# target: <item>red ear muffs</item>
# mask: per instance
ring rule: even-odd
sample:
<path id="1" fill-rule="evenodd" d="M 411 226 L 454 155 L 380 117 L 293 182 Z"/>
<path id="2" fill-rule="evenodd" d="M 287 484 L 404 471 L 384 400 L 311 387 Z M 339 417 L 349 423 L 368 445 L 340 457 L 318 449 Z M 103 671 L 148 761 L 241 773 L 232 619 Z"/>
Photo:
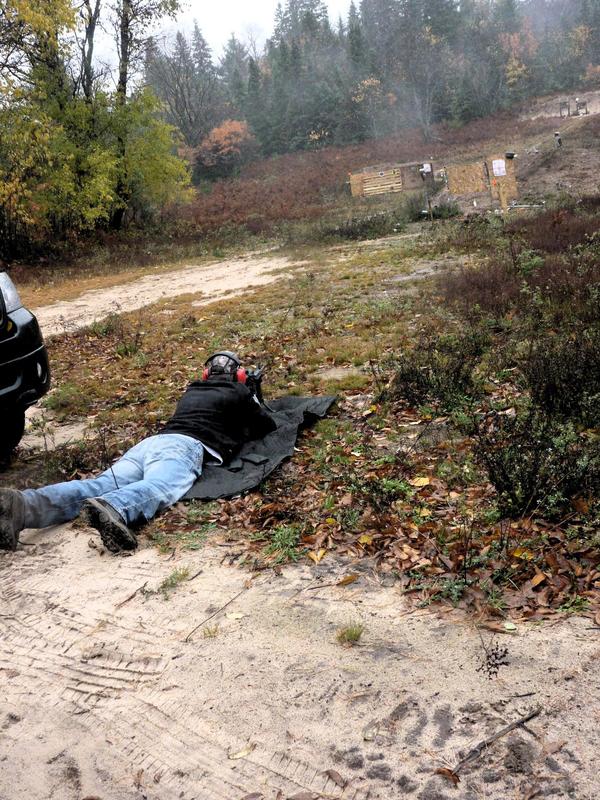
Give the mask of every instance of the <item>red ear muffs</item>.
<path id="1" fill-rule="evenodd" d="M 236 370 L 236 381 L 245 385 L 247 381 L 247 371 L 242 368 Z M 209 368 L 205 367 L 202 374 L 202 380 L 209 380 L 210 372 Z"/>

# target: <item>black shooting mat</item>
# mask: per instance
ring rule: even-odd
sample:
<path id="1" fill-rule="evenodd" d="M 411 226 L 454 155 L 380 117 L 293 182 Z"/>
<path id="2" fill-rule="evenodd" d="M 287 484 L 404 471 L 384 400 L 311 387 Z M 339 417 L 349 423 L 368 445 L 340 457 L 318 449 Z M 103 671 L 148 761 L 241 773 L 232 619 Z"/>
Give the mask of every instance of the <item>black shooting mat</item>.
<path id="1" fill-rule="evenodd" d="M 290 396 L 268 402 L 277 425 L 277 429 L 261 439 L 246 443 L 232 461 L 224 466 L 209 463 L 204 466 L 202 474 L 183 499 L 188 500 L 193 499 L 212 500 L 233 496 L 247 491 L 257 486 L 278 467 L 281 462 L 292 455 L 300 431 L 325 417 L 336 398 L 331 396 L 317 397 L 296 397 Z"/>

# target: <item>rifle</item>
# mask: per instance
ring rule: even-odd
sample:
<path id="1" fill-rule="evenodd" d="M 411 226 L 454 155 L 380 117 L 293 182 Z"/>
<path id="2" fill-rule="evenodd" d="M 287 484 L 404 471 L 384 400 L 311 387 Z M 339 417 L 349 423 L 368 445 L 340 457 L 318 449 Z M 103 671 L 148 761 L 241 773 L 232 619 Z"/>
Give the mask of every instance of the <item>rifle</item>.
<path id="1" fill-rule="evenodd" d="M 256 398 L 260 405 L 264 406 L 269 411 L 273 412 L 273 410 L 264 399 L 262 388 L 262 380 L 265 370 L 260 367 L 255 370 L 247 371 L 246 385 Z"/>

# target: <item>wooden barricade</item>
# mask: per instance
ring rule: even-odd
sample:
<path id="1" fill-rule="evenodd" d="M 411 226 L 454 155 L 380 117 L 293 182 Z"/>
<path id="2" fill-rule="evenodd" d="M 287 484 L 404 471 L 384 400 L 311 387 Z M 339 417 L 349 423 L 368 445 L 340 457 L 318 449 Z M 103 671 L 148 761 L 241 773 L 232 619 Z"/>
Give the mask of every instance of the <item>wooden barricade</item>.
<path id="1" fill-rule="evenodd" d="M 354 197 L 366 197 L 388 193 L 417 190 L 429 185 L 433 185 L 434 179 L 434 169 L 432 161 L 414 162 L 402 164 L 390 164 L 368 167 L 358 172 L 349 174 L 351 192 Z"/>
<path id="2" fill-rule="evenodd" d="M 497 154 L 475 161 L 449 164 L 446 169 L 449 193 L 457 197 L 480 196 L 487 196 L 493 201 L 499 201 L 504 210 L 511 201 L 518 198 L 518 189 L 514 159 L 507 158 L 505 154 Z"/>

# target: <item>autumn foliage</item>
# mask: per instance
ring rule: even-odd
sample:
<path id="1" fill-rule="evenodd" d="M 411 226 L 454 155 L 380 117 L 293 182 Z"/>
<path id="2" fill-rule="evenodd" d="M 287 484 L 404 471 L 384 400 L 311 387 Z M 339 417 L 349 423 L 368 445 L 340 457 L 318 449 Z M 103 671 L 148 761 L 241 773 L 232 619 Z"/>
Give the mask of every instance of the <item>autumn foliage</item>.
<path id="1" fill-rule="evenodd" d="M 228 119 L 211 131 L 194 153 L 196 164 L 196 174 L 200 176 L 217 177 L 229 176 L 252 156 L 256 147 L 256 140 L 250 131 L 246 122 L 237 120 Z"/>
<path id="2" fill-rule="evenodd" d="M 253 233 L 271 233 L 282 223 L 316 219 L 337 209 L 342 198 L 349 198 L 348 173 L 373 164 L 388 162 L 406 162 L 424 158 L 447 159 L 496 147 L 501 140 L 505 144 L 519 138 L 551 130 L 555 122 L 545 118 L 529 121 L 519 121 L 507 116 L 498 115 L 487 119 L 474 121 L 460 129 L 440 125 L 435 129 L 436 144 L 426 143 L 420 130 L 416 128 L 404 130 L 401 134 L 344 147 L 329 147 L 316 151 L 288 154 L 250 163 L 241 169 L 237 177 L 215 182 L 209 192 L 200 191 L 193 202 L 183 210 L 184 219 L 204 234 L 214 233 L 225 227 L 243 227 Z M 207 138 L 213 142 L 222 141 L 222 135 L 212 136 L 227 126 L 222 126 Z M 234 139 L 228 146 L 236 147 Z M 178 220 L 182 215 L 178 209 Z"/>

